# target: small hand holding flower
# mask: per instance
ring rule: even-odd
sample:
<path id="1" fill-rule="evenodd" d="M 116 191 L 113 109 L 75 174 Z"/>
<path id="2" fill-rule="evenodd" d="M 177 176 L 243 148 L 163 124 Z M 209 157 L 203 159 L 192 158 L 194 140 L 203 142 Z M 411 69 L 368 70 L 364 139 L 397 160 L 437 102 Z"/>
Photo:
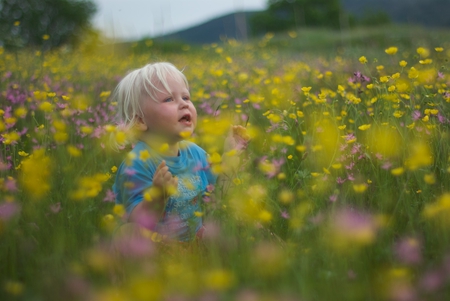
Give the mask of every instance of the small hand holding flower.
<path id="1" fill-rule="evenodd" d="M 247 133 L 247 129 L 245 127 L 238 125 L 233 125 L 230 129 L 229 133 L 224 143 L 224 154 L 222 157 L 222 163 L 224 176 L 222 180 L 224 183 L 224 187 L 230 185 L 224 182 L 228 182 L 230 179 L 235 177 L 235 175 L 239 168 L 240 164 L 240 159 L 239 155 L 246 149 L 251 139 L 250 135 Z"/>
<path id="2" fill-rule="evenodd" d="M 176 193 L 177 188 L 178 184 L 178 178 L 173 176 L 169 170 L 169 168 L 164 160 L 163 160 L 157 168 L 153 177 L 153 186 L 159 189 L 162 193 L 164 201 L 170 196 Z"/>
<path id="3" fill-rule="evenodd" d="M 247 129 L 245 127 L 238 125 L 233 125 L 231 128 L 229 133 L 226 139 L 225 138 L 224 151 L 227 152 L 233 150 L 237 150 L 239 154 L 246 149 L 251 139 L 250 135 L 247 133 Z"/>

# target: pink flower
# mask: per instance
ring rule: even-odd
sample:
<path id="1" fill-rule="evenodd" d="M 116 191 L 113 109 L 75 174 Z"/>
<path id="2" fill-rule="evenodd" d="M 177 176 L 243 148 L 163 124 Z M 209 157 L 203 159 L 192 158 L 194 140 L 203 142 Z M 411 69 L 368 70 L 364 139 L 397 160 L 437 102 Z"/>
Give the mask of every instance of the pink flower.
<path id="1" fill-rule="evenodd" d="M 106 192 L 105 198 L 102 200 L 105 202 L 114 202 L 116 198 L 116 194 L 110 189 L 109 188 Z"/>
<path id="2" fill-rule="evenodd" d="M 8 191 L 13 192 L 17 191 L 16 182 L 16 180 L 12 178 L 9 178 L 5 181 L 4 186 Z"/>
<path id="3" fill-rule="evenodd" d="M 125 233 L 116 239 L 115 239 L 114 243 L 116 250 L 124 256 L 127 257 L 137 258 L 146 257 L 153 254 L 155 249 L 153 242 L 149 239 L 143 236 L 140 232 L 141 230 L 138 228 L 134 230 L 134 233 Z"/>
<path id="4" fill-rule="evenodd" d="M 395 244 L 394 249 L 395 254 L 398 260 L 403 263 L 408 264 L 419 264 L 422 260 L 422 254 L 421 249 L 422 245 L 419 239 L 412 237 L 405 237 Z"/>
<path id="5" fill-rule="evenodd" d="M 332 194 L 329 198 L 330 201 L 332 202 L 336 202 L 337 200 L 338 195 L 334 194 Z"/>
<path id="6" fill-rule="evenodd" d="M 383 169 L 388 170 L 391 168 L 392 164 L 393 163 L 386 161 L 388 162 L 382 163 L 384 164 L 380 167 Z"/>
<path id="7" fill-rule="evenodd" d="M 348 179 L 343 179 L 340 177 L 339 176 L 336 180 L 337 183 L 341 185 L 342 184 Z"/>
<path id="8" fill-rule="evenodd" d="M 420 286 L 424 291 L 428 292 L 432 292 L 437 290 L 442 286 L 444 279 L 443 275 L 438 271 L 428 271 L 422 278 L 420 281 Z"/>
<path id="9" fill-rule="evenodd" d="M 135 175 L 136 174 L 136 170 L 135 170 L 132 168 L 126 168 L 124 172 L 125 172 L 126 175 L 131 176 Z"/>
<path id="10" fill-rule="evenodd" d="M 413 110 L 412 117 L 413 121 L 416 121 L 421 118 L 421 112 L 417 110 L 415 110 L 414 112 Z"/>
<path id="11" fill-rule="evenodd" d="M 61 210 L 61 204 L 62 203 L 58 202 L 57 203 L 50 205 L 50 210 L 54 213 L 56 214 L 57 213 Z"/>
<path id="12" fill-rule="evenodd" d="M 20 212 L 20 207 L 17 203 L 13 202 L 5 202 L 1 204 L 0 205 L 0 219 L 7 221 L 13 217 Z"/>

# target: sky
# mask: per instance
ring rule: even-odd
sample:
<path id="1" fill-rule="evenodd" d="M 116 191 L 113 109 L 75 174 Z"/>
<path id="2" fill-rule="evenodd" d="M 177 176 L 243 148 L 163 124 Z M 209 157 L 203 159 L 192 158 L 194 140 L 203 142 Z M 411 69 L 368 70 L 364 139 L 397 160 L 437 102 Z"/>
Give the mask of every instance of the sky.
<path id="1" fill-rule="evenodd" d="M 267 5 L 267 0 L 92 0 L 96 4 L 98 10 L 93 20 L 93 25 L 107 36 L 111 38 L 126 40 L 138 39 L 144 37 L 154 37 L 194 26 L 223 15 L 237 11 L 258 10 L 264 10 Z"/>

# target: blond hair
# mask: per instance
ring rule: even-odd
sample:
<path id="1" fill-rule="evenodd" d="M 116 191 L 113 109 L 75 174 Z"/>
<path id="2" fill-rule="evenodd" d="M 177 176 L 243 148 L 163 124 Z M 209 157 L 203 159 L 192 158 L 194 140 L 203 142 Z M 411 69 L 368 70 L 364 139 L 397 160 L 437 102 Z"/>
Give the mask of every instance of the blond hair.
<path id="1" fill-rule="evenodd" d="M 115 89 L 113 95 L 113 101 L 117 102 L 117 114 L 116 116 L 117 130 L 126 133 L 127 138 L 124 144 L 116 138 L 112 139 L 113 148 L 118 149 L 124 146 L 125 144 L 134 142 L 133 129 L 137 122 L 139 117 L 143 117 L 143 112 L 141 106 L 142 102 L 149 97 L 154 101 L 158 101 L 155 95 L 159 92 L 164 92 L 157 86 L 162 86 L 169 94 L 173 94 L 167 81 L 169 77 L 180 78 L 189 90 L 188 81 L 183 73 L 172 64 L 167 62 L 159 62 L 145 65 L 143 68 L 136 69 L 127 74 L 119 83 Z"/>

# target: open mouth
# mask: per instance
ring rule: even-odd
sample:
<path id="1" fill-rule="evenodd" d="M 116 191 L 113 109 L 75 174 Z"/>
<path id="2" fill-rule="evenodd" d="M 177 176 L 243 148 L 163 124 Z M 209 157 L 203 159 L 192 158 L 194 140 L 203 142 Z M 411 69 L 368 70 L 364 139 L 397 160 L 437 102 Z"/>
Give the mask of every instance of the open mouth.
<path id="1" fill-rule="evenodd" d="M 191 116 L 188 114 L 184 114 L 186 115 L 183 115 L 181 119 L 179 119 L 179 122 L 191 122 Z"/>

